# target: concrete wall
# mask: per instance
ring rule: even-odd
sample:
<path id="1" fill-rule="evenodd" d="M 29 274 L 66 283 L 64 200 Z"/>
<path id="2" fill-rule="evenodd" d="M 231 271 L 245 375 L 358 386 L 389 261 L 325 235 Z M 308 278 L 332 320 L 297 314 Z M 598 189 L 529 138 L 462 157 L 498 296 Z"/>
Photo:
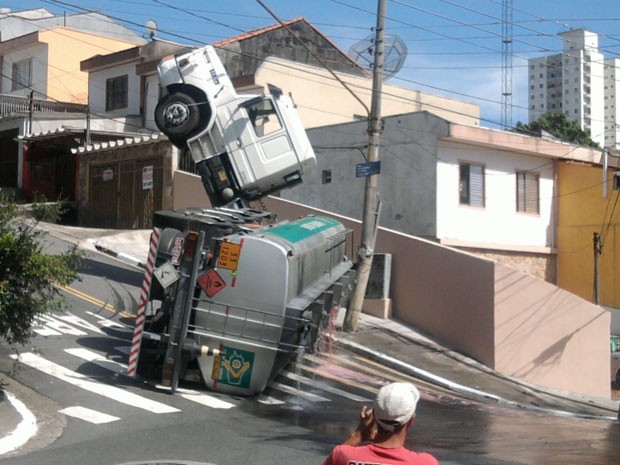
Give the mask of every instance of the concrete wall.
<path id="1" fill-rule="evenodd" d="M 393 231 L 380 229 L 376 252 L 392 253 L 392 277 L 390 293 L 394 317 L 423 330 L 469 356 L 504 374 L 546 387 L 609 398 L 610 381 L 609 366 L 609 340 L 610 314 L 604 310 L 541 280 L 501 264 Z M 265 202 L 269 210 L 278 213 L 280 218 L 291 218 L 318 211 L 270 197 Z M 358 221 L 344 220 L 347 225 L 355 229 L 355 237 L 359 237 Z"/>
<path id="2" fill-rule="evenodd" d="M 495 333 L 496 371 L 540 385 L 562 390 L 589 394 L 609 398 L 610 394 L 609 341 L 610 327 L 610 316 L 609 312 L 557 287 L 497 263 L 495 269 Z"/>
<path id="3" fill-rule="evenodd" d="M 210 208 L 211 205 L 199 176 L 186 172 L 174 170 L 172 182 L 172 193 L 173 209 L 181 209 L 193 207 Z"/>

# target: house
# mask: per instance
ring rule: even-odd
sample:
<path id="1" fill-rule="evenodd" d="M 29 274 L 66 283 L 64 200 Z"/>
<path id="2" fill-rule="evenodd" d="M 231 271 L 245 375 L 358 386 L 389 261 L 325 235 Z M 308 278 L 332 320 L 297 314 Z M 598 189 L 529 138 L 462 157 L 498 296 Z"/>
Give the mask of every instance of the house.
<path id="1" fill-rule="evenodd" d="M 609 310 L 612 316 L 612 333 L 620 336 L 620 289 L 617 283 L 620 278 L 620 272 L 617 268 L 620 258 L 619 236 L 620 230 L 619 207 L 620 187 L 619 181 L 620 159 L 617 152 L 605 161 L 602 154 L 600 160 L 579 162 L 566 160 L 561 162 L 558 167 L 558 230 L 557 250 L 558 272 L 557 285 L 595 303 L 595 282 L 597 287 L 598 303 Z M 595 233 L 600 238 L 599 253 L 595 253 Z"/>
<path id="2" fill-rule="evenodd" d="M 0 188 L 18 190 L 27 199 L 31 199 L 38 193 L 54 199 L 61 197 L 71 201 L 75 201 L 76 189 L 75 175 L 77 168 L 75 159 L 70 156 L 70 147 L 76 147 L 86 142 L 87 135 L 97 138 L 96 133 L 87 131 L 92 115 L 87 111 L 88 95 L 88 75 L 80 70 L 80 61 L 93 55 L 125 49 L 132 44 L 131 40 L 142 42 L 142 38 L 130 34 L 123 39 L 107 37 L 64 27 L 54 27 L 49 29 L 41 29 L 0 42 L 1 71 L 0 88 L 0 144 L 4 149 L 0 154 Z M 113 132 L 116 122 L 107 127 L 101 123 L 98 136 L 107 137 L 106 133 Z M 14 18 L 0 17 L 0 23 Z M 125 132 L 127 127 L 115 128 Z"/>
<path id="3" fill-rule="evenodd" d="M 557 204 L 555 199 L 557 164 L 561 159 L 596 161 L 600 158 L 600 151 L 508 132 L 453 123 L 425 111 L 385 117 L 380 149 L 381 171 L 379 178 L 379 193 L 381 204 L 379 224 L 383 227 L 424 238 L 499 261 L 554 283 L 556 279 L 556 226 Z M 301 186 L 279 194 L 284 198 L 354 218 L 361 218 L 364 192 L 364 178 L 357 178 L 355 166 L 363 162 L 367 139 L 365 122 L 352 122 L 311 129 L 308 133 L 318 158 L 318 169 L 308 175 Z"/>

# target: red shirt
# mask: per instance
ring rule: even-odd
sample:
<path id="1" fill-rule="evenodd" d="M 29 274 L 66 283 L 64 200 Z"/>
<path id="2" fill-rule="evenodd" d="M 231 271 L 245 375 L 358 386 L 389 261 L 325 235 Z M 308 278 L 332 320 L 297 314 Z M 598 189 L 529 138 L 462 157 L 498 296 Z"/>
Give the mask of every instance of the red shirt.
<path id="1" fill-rule="evenodd" d="M 438 465 L 439 463 L 435 457 L 427 453 L 419 453 L 409 450 L 404 447 L 390 448 L 386 448 L 373 444 L 356 447 L 345 445 L 340 445 L 335 447 L 325 461 L 323 465 Z"/>

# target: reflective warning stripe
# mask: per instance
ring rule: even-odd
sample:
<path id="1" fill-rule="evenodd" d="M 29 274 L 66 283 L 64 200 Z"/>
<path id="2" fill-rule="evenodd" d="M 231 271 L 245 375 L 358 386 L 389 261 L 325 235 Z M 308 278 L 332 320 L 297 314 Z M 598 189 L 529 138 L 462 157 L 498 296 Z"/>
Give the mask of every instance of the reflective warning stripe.
<path id="1" fill-rule="evenodd" d="M 127 375 L 133 377 L 136 373 L 144 327 L 146 312 L 146 308 L 149 296 L 153 271 L 156 260 L 156 256 L 161 234 L 159 228 L 154 228 L 150 240 L 150 247 L 141 290 L 141 294 L 137 311 L 135 324 L 128 365 Z"/>

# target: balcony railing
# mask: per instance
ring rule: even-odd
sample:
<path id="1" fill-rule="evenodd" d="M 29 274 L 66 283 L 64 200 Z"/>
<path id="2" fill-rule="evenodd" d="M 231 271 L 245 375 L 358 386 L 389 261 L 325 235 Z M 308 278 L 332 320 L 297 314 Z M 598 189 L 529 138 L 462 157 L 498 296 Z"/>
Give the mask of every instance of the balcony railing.
<path id="1" fill-rule="evenodd" d="M 4 95 L 0 94 L 0 118 L 6 117 L 12 115 L 22 113 L 27 113 L 31 110 L 34 112 L 59 113 L 68 112 L 75 112 L 82 113 L 86 112 L 87 105 L 51 101 L 36 99 L 31 99 L 24 97 L 9 95 Z"/>

